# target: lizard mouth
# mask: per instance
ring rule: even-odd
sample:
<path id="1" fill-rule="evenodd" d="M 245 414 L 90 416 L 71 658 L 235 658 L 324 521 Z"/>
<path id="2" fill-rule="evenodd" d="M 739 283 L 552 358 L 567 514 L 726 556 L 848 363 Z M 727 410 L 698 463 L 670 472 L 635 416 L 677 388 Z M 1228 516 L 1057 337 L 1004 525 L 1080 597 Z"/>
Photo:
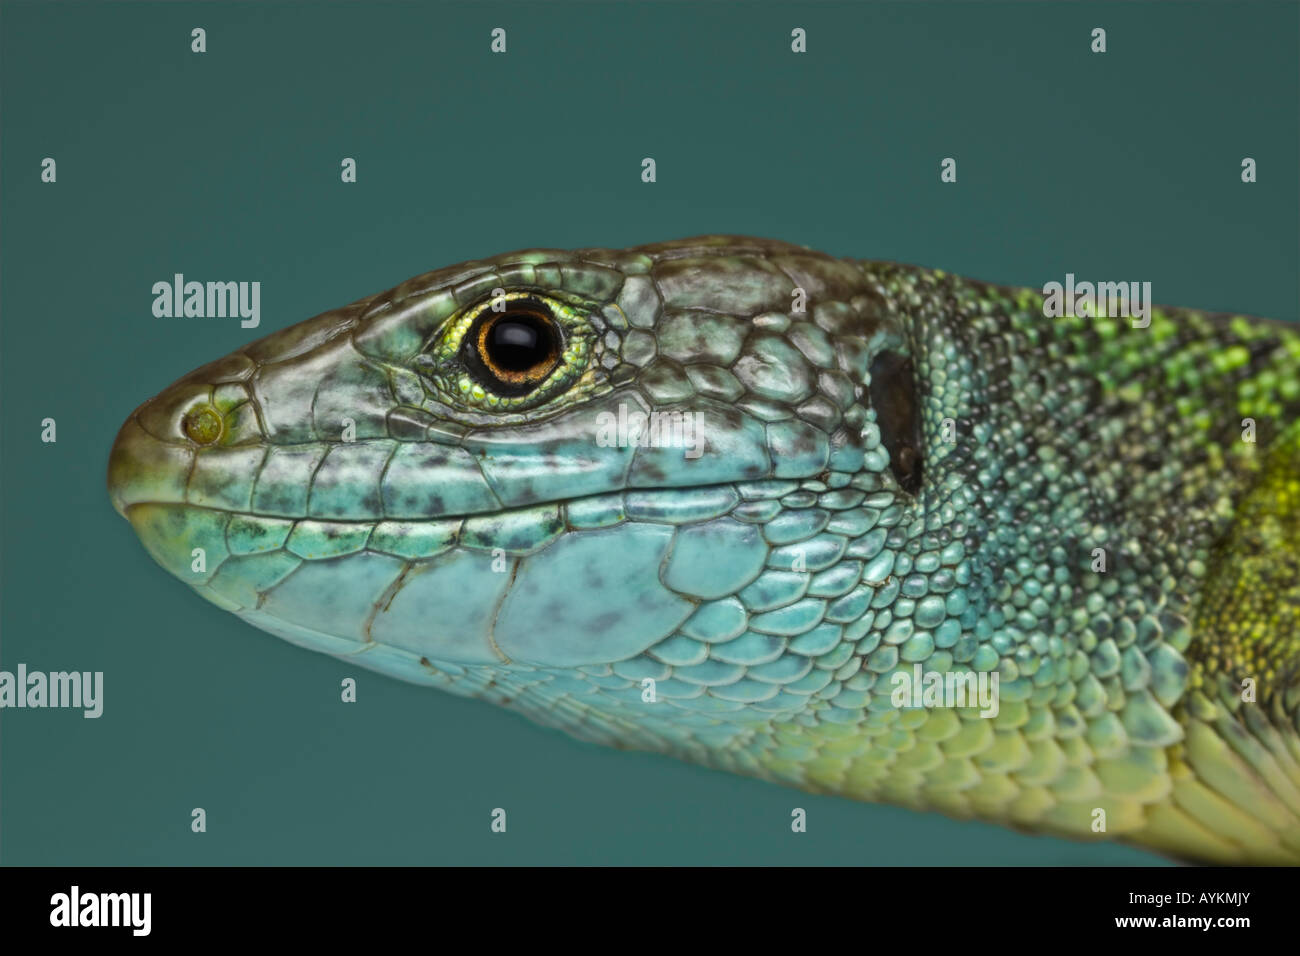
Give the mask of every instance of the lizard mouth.
<path id="1" fill-rule="evenodd" d="M 331 653 L 350 653 L 376 643 L 428 660 L 475 664 L 521 662 L 535 666 L 578 666 L 627 659 L 667 636 L 700 606 L 700 568 L 710 549 L 740 548 L 748 565 L 746 580 L 757 577 L 769 552 L 758 527 L 731 516 L 748 504 L 733 487 L 669 490 L 695 520 L 687 525 L 665 520 L 667 501 L 654 492 L 628 492 L 485 515 L 424 520 L 328 521 L 266 517 L 187 504 L 136 502 L 123 509 L 145 548 L 161 566 L 213 602 L 278 635 L 326 643 Z M 575 589 L 589 596 L 581 603 L 565 599 Z M 740 582 L 728 580 L 720 589 L 730 591 Z"/>
<path id="2" fill-rule="evenodd" d="M 316 497 L 297 493 L 280 468 L 277 495 L 261 498 L 254 487 L 286 446 L 257 445 L 211 449 L 157 438 L 132 418 L 123 427 L 109 460 L 108 483 L 111 499 L 157 563 L 211 602 L 280 637 L 336 655 L 381 648 L 380 654 L 463 664 L 563 667 L 594 665 L 633 658 L 669 635 L 703 604 L 736 593 L 773 565 L 820 571 L 839 560 L 848 539 L 836 533 L 813 549 L 798 548 L 768 523 L 786 508 L 805 509 L 816 496 L 803 488 L 809 479 L 759 477 L 656 487 L 619 486 L 627 471 L 593 476 L 594 493 L 501 507 L 497 498 L 471 500 L 480 510 L 430 508 L 426 513 L 369 511 L 353 516 L 315 512 Z M 204 457 L 231 460 L 220 481 L 197 480 Z M 466 500 L 444 492 L 435 476 L 419 476 L 449 503 Z M 849 507 L 865 494 L 845 489 L 840 506 Z M 585 594 L 582 602 L 565 599 L 575 591 Z M 204 422 L 192 423 L 202 438 Z"/>

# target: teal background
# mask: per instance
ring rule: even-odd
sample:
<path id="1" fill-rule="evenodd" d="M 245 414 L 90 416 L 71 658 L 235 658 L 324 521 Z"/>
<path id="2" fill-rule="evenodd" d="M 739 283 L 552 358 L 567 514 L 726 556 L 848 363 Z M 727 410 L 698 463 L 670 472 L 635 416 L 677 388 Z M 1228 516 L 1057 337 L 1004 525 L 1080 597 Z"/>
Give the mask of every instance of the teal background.
<path id="1" fill-rule="evenodd" d="M 154 566 L 103 490 L 108 446 L 131 409 L 183 373 L 248 341 L 440 265 L 529 246 L 627 245 L 716 231 L 784 238 L 841 255 L 915 262 L 998 282 L 1038 286 L 1063 276 L 1152 281 L 1157 302 L 1297 318 L 1298 11 L 1296 3 L 846 4 L 44 4 L 5 2 L 0 12 L 3 64 L 0 236 L 3 400 L 3 591 L 0 667 L 105 671 L 105 715 L 7 709 L 0 718 L 0 861 L 10 864 L 624 863 L 629 864 L 1153 864 L 1161 859 L 1134 849 L 1027 836 L 992 826 L 808 795 L 671 761 L 582 745 L 493 707 L 394 682 L 273 639 L 206 603 Z M 262 281 L 262 327 L 244 331 L 236 320 L 154 319 L 150 286 L 178 272 L 195 279 Z M 359 678 L 359 704 L 339 704 L 342 677 Z M 508 54 L 489 54 L 489 30 L 507 28 Z M 359 183 L 339 183 L 341 157 L 358 159 Z M 790 834 L 792 806 L 809 809 L 809 832 Z M 1089 53 L 1091 27 L 1107 28 L 1109 53 Z M 939 160 L 958 158 L 958 183 L 940 184 Z M 508 834 L 489 833 L 491 808 L 508 809 Z M 1259 183 L 1240 183 L 1241 157 L 1259 161 Z M 207 28 L 208 53 L 190 53 L 191 27 Z M 808 54 L 789 52 L 792 27 L 808 30 Z M 192 807 L 207 808 L 208 833 L 189 832 Z M 44 156 L 58 160 L 58 184 L 39 181 Z M 658 160 L 658 183 L 640 182 L 642 157 Z M 39 441 L 44 416 L 58 420 L 57 444 Z"/>

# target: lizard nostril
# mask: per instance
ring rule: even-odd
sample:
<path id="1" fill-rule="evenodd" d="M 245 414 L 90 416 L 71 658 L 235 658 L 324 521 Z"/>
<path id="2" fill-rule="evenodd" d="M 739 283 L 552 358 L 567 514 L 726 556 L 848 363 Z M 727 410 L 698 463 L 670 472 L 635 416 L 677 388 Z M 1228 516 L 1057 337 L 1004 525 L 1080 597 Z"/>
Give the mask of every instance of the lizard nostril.
<path id="1" fill-rule="evenodd" d="M 183 419 L 182 426 L 187 437 L 196 444 L 205 445 L 211 444 L 218 440 L 222 433 L 222 421 L 217 412 L 209 406 L 201 405 L 191 410 Z"/>

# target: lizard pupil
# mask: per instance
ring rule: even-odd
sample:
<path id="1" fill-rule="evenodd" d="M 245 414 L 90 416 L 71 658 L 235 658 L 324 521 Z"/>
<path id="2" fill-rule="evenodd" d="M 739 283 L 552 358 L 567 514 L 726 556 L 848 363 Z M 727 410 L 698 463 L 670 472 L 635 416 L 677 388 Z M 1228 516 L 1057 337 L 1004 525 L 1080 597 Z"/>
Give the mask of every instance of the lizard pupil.
<path id="1" fill-rule="evenodd" d="M 515 371 L 525 371 L 546 360 L 550 356 L 543 334 L 533 321 L 512 319 L 494 322 L 488 334 L 487 351 L 494 364 L 504 369 Z"/>
<path id="2" fill-rule="evenodd" d="M 556 323 L 543 304 L 531 301 L 512 303 L 505 313 L 487 312 L 469 338 L 472 347 L 467 351 L 467 364 L 482 384 L 498 394 L 514 396 L 526 394 L 546 379 L 559 363 L 561 348 L 560 336 Z"/>

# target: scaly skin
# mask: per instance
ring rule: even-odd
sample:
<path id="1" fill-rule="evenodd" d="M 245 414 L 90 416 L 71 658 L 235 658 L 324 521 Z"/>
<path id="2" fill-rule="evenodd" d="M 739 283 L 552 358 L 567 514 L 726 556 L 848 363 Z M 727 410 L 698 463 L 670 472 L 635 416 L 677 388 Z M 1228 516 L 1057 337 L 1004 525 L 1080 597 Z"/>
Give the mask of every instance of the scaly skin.
<path id="1" fill-rule="evenodd" d="M 780 242 L 713 236 L 626 250 L 528 251 L 443 269 L 267 337 L 192 373 L 132 413 L 116 440 L 108 472 L 113 500 L 161 566 L 258 628 L 392 676 L 495 702 L 590 741 L 651 750 L 804 788 L 1086 839 L 1119 838 L 1185 859 L 1235 863 L 1300 861 L 1300 647 L 1300 373 L 1300 337 L 1277 323 L 1159 308 L 1145 330 L 1119 318 L 1044 318 L 1041 295 L 894 264 L 839 260 Z M 496 290 L 547 299 L 563 338 L 564 360 L 532 394 L 501 397 L 471 373 L 463 340 Z M 894 676 L 928 671 L 998 675 L 997 716 L 969 707 L 896 707 Z M 697 412 L 703 453 L 609 441 L 619 409 Z"/>

